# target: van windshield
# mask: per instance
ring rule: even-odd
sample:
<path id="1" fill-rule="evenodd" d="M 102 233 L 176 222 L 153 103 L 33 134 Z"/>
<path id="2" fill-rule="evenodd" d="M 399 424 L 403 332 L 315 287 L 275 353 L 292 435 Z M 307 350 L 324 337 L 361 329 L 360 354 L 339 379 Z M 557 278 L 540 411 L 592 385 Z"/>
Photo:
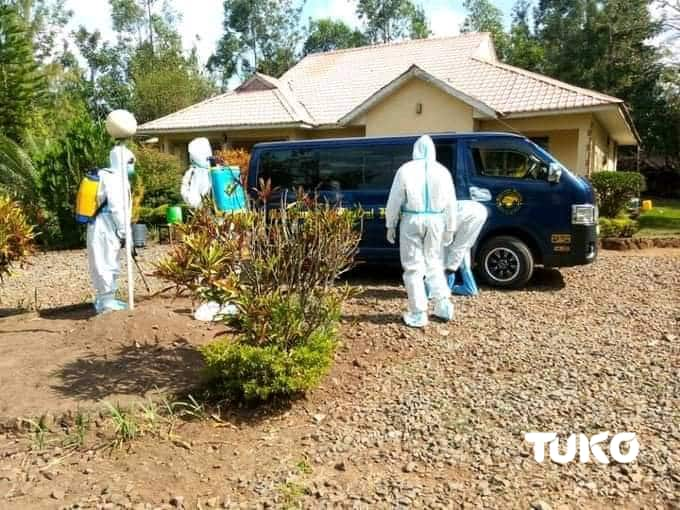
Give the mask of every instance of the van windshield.
<path id="1" fill-rule="evenodd" d="M 545 163 L 549 165 L 553 163 L 560 165 L 562 171 L 568 171 L 567 167 L 552 155 L 539 145 L 531 140 L 527 140 L 532 147 L 536 155 L 542 159 Z"/>

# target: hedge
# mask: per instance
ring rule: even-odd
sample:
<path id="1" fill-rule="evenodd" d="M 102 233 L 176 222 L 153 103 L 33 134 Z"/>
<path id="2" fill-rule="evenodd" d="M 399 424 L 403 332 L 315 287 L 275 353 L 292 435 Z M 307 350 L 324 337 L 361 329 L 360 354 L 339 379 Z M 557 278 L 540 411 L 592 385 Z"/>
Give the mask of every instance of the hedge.
<path id="1" fill-rule="evenodd" d="M 590 179 L 595 189 L 599 208 L 600 215 L 609 218 L 616 218 L 630 200 L 639 196 L 644 186 L 644 178 L 641 173 L 633 172 L 622 172 L 602 171 L 594 174 Z"/>

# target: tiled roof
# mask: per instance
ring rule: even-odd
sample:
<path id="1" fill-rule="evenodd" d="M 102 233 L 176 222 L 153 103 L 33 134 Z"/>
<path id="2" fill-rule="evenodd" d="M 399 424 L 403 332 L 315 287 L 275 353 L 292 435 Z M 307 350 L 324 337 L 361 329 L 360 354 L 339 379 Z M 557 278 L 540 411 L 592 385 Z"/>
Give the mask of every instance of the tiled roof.
<path id="1" fill-rule="evenodd" d="M 309 121 L 308 115 L 303 116 L 298 113 L 297 109 L 290 105 L 284 93 L 276 89 L 240 93 L 230 92 L 220 95 L 161 118 L 147 123 L 140 127 L 141 132 L 156 132 L 219 127 L 236 127 L 270 125 L 280 125 L 304 123 Z"/>
<path id="2" fill-rule="evenodd" d="M 142 132 L 239 126 L 262 126 L 288 124 L 336 125 L 339 121 L 415 66 L 440 82 L 445 83 L 463 95 L 477 100 L 503 115 L 515 113 L 570 109 L 622 103 L 619 99 L 574 86 L 498 62 L 489 35 L 484 33 L 473 33 L 454 37 L 434 38 L 385 44 L 309 55 L 278 79 L 262 75 L 256 76 L 262 86 L 250 91 L 247 87 L 208 100 L 140 127 Z"/>
<path id="3" fill-rule="evenodd" d="M 289 83 L 297 98 L 307 109 L 318 124 L 333 124 L 349 112 L 414 65 L 437 77 L 447 76 L 449 70 L 452 66 L 476 56 L 487 35 L 474 33 L 456 37 L 435 38 L 371 46 L 309 55 L 280 78 L 280 82 Z"/>
<path id="4" fill-rule="evenodd" d="M 473 95 L 504 114 L 581 108 L 616 103 L 623 103 L 620 99 L 577 87 L 534 73 L 498 62 L 490 62 L 475 58 L 466 60 L 456 73 L 449 73 L 447 80 L 463 90 L 474 91 Z"/>

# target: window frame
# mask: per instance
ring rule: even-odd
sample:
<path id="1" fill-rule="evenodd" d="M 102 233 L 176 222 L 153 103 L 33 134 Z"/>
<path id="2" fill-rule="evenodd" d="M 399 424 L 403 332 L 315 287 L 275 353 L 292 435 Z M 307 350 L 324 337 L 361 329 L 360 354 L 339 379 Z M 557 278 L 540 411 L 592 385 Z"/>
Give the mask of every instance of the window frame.
<path id="1" fill-rule="evenodd" d="M 469 160 L 476 177 L 497 180 L 509 180 L 519 182 L 536 182 L 534 183 L 548 182 L 550 162 L 538 152 L 534 148 L 533 143 L 528 143 L 521 140 L 487 140 L 479 139 L 469 141 L 467 145 Z M 541 178 L 527 178 L 528 172 L 522 177 L 518 177 L 507 175 L 488 175 L 481 172 L 475 156 L 475 150 L 486 150 L 490 152 L 513 152 L 525 155 L 529 160 L 532 156 L 544 166 L 546 170 Z"/>

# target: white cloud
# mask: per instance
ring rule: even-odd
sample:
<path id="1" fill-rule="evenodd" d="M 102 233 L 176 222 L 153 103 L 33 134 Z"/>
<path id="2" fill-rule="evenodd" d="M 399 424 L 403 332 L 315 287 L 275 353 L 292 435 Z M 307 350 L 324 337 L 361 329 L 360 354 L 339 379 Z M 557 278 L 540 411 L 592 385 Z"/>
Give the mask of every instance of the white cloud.
<path id="1" fill-rule="evenodd" d="M 196 45 L 201 59 L 205 64 L 210 56 L 215 50 L 217 43 L 223 32 L 223 0 L 174 0 L 175 9 L 182 14 L 182 20 L 179 28 L 185 47 L 190 48 Z"/>
<path id="2" fill-rule="evenodd" d="M 452 9 L 444 7 L 428 11 L 428 15 L 431 29 L 435 36 L 447 36 L 458 35 L 460 32 L 460 28 L 465 18 L 465 14 L 452 10 Z"/>
<path id="3" fill-rule="evenodd" d="M 324 18 L 330 18 L 343 21 L 353 27 L 357 27 L 361 24 L 356 12 L 357 0 L 329 0 L 325 1 L 309 2 L 302 14 L 315 19 Z"/>

